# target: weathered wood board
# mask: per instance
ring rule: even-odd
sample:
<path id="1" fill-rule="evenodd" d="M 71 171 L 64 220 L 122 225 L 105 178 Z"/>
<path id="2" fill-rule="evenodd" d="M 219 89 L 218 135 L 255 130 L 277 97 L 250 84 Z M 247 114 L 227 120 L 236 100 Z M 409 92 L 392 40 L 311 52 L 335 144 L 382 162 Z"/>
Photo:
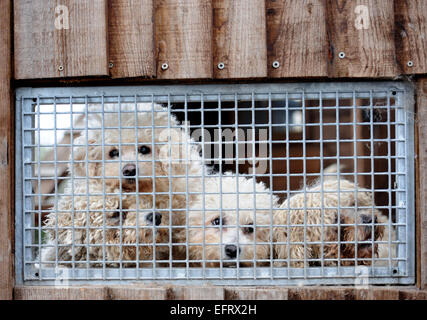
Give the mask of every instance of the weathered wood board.
<path id="1" fill-rule="evenodd" d="M 15 79 L 30 79 L 64 77 L 91 76 L 105 76 L 109 74 L 108 65 L 107 22 L 107 0 L 46 0 L 42 1 L 22 0 L 15 0 L 14 5 L 14 41 Z"/>
<path id="2" fill-rule="evenodd" d="M 214 39 L 213 44 L 214 74 L 215 78 L 258 78 L 267 76 L 267 59 L 266 36 L 265 4 L 264 0 L 231 1 L 226 0 L 213 0 Z"/>
<path id="3" fill-rule="evenodd" d="M 109 8 L 109 51 L 110 73 L 113 78 L 142 77 L 153 78 L 156 74 L 156 63 L 154 53 L 154 26 L 153 22 L 154 6 L 153 0 L 111 0 Z"/>
<path id="4" fill-rule="evenodd" d="M 423 0 L 394 0 L 395 24 L 395 38 L 396 52 L 400 69 L 401 72 L 407 74 L 427 74 L 427 1 Z"/>
<path id="5" fill-rule="evenodd" d="M 11 1 L 7 0 L 0 0 L 0 101 L 0 123 L 2 124 L 0 128 L 0 189 L 2 193 L 0 200 L 0 300 L 8 299 L 12 299 L 13 287 L 13 234 L 13 188 L 10 187 L 14 185 L 14 153 L 13 130 L 13 110 L 11 96 L 11 37 L 11 23 L 10 19 L 11 11 Z"/>
<path id="6" fill-rule="evenodd" d="M 268 73 L 269 77 L 326 77 L 328 74 L 328 53 L 326 23 L 326 10 L 324 0 L 288 0 L 280 1 L 266 0 L 267 36 L 268 60 Z"/>
<path id="7" fill-rule="evenodd" d="M 342 77 L 365 78 L 369 77 L 380 78 L 394 77 L 398 74 L 395 51 L 394 36 L 394 13 L 393 0 L 359 0 L 355 1 L 347 0 L 327 0 L 327 24 L 329 47 L 329 71 L 328 73 L 330 77 Z"/>
<path id="8" fill-rule="evenodd" d="M 154 18 L 157 61 L 157 77 L 161 79 L 183 79 L 196 78 L 200 79 L 212 77 L 212 5 L 210 0 L 159 0 L 155 2 L 155 20 Z"/>

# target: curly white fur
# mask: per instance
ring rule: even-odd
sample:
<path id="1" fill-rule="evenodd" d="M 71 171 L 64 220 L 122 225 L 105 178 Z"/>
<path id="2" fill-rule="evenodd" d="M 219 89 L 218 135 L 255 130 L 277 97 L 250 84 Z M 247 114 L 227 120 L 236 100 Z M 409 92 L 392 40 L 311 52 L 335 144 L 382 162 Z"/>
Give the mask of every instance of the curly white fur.
<path id="1" fill-rule="evenodd" d="M 272 213 L 271 208 L 277 205 L 278 199 L 261 183 L 257 183 L 252 179 L 233 176 L 228 173 L 220 177 L 205 177 L 203 193 L 189 203 L 188 232 L 184 228 L 178 232 L 177 238 L 182 245 L 178 251 L 179 259 L 185 259 L 187 255 L 187 250 L 184 245 L 188 244 L 188 258 L 192 266 L 201 266 L 204 258 L 207 267 L 217 267 L 222 259 L 225 265 L 235 265 L 238 260 L 242 266 L 251 266 L 256 259 L 258 265 L 263 265 L 262 259 L 270 259 L 270 229 Z M 233 252 L 227 250 L 231 248 L 236 249 L 235 257 Z"/>

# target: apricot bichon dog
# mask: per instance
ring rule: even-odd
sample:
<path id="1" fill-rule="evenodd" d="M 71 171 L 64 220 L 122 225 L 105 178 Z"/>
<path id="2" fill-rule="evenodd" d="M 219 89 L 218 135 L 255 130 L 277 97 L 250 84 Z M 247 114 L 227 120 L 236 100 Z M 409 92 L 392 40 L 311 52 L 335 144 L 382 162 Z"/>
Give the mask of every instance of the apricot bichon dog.
<path id="1" fill-rule="evenodd" d="M 358 188 L 354 183 L 347 180 L 333 177 L 324 179 L 323 184 L 319 183 L 286 199 L 279 208 L 274 214 L 274 227 L 275 255 L 278 260 L 275 266 L 284 266 L 288 265 L 292 267 L 304 267 L 307 260 L 309 266 L 320 265 L 322 258 L 325 266 L 336 266 L 340 260 L 340 265 L 347 266 L 355 265 L 355 259 L 358 265 L 371 265 L 373 255 L 382 259 L 388 256 L 388 249 L 389 225 L 388 220 L 379 210 L 375 209 L 372 194 L 366 189 Z"/>

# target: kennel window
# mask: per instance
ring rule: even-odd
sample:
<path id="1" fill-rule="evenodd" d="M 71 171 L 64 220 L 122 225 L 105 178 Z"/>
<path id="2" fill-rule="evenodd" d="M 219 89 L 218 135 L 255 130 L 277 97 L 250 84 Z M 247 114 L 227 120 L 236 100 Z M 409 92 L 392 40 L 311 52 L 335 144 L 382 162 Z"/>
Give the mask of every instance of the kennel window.
<path id="1" fill-rule="evenodd" d="M 71 88 L 21 88 L 16 91 L 16 277 L 19 284 L 53 284 L 98 282 L 121 283 L 126 281 L 231 284 L 254 285 L 355 284 L 413 284 L 415 267 L 414 230 L 414 132 L 413 87 L 403 82 L 348 83 L 251 84 L 237 85 L 195 85 Z"/>

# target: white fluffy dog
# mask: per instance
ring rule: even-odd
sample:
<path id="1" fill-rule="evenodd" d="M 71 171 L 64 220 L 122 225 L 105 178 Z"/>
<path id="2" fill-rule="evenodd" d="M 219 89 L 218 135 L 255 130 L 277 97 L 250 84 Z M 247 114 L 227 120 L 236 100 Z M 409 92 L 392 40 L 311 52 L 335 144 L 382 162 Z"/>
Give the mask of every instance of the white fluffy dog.
<path id="1" fill-rule="evenodd" d="M 188 230 L 182 228 L 178 233 L 179 243 L 173 257 L 178 261 L 187 258 L 191 266 L 200 267 L 203 263 L 206 267 L 233 266 L 238 262 L 240 266 L 264 266 L 269 265 L 271 257 L 275 260 L 274 265 L 280 267 L 287 266 L 289 259 L 291 267 L 304 267 L 304 260 L 308 261 L 307 267 L 319 265 L 323 258 L 325 266 L 336 266 L 339 258 L 341 266 L 355 265 L 355 258 L 358 265 L 371 265 L 373 255 L 382 260 L 375 260 L 375 266 L 388 264 L 387 258 L 395 258 L 395 231 L 390 226 L 388 219 L 376 209 L 358 207 L 372 207 L 374 203 L 371 193 L 367 189 L 357 188 L 355 184 L 345 179 L 326 178 L 322 184 L 318 183 L 311 187 L 307 188 L 306 192 L 300 191 L 280 204 L 275 196 L 261 183 L 255 183 L 253 179 L 233 176 L 227 174 L 221 177 L 205 177 L 203 193 L 189 203 Z"/>
<path id="2" fill-rule="evenodd" d="M 87 126 L 74 141 L 69 167 L 71 177 L 63 195 L 48 217 L 45 227 L 49 237 L 48 243 L 42 251 L 41 257 L 43 262 L 56 260 L 63 261 L 90 261 L 151 260 L 155 252 L 156 259 L 169 256 L 169 246 L 158 243 L 171 243 L 170 225 L 179 225 L 185 222 L 185 206 L 192 196 L 185 193 L 199 186 L 199 177 L 204 169 L 197 148 L 175 119 L 165 108 L 154 104 L 121 104 L 120 111 L 117 104 L 88 106 Z M 142 227 L 137 233 L 136 226 Z M 119 244 L 125 244 L 121 250 Z"/>
<path id="3" fill-rule="evenodd" d="M 200 192 L 205 192 L 190 202 L 188 222 L 188 230 L 182 229 L 178 232 L 178 240 L 182 245 L 177 247 L 177 259 L 183 259 L 187 256 L 191 265 L 196 267 L 202 265 L 204 260 L 207 267 L 219 267 L 222 261 L 224 266 L 236 266 L 237 261 L 242 266 L 253 266 L 255 261 L 257 265 L 265 265 L 266 259 L 270 259 L 271 246 L 269 242 L 271 238 L 271 227 L 272 215 L 271 208 L 277 206 L 277 198 L 261 183 L 257 183 L 252 179 L 225 174 L 221 177 L 206 176 L 204 183 L 204 191 L 200 187 Z M 188 245 L 187 249 L 184 244 Z"/>

